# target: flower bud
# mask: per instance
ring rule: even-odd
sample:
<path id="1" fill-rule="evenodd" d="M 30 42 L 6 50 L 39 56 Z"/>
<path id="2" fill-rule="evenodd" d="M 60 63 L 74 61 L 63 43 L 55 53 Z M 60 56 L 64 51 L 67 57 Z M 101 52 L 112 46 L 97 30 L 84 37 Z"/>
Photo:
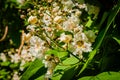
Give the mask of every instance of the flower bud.
<path id="1" fill-rule="evenodd" d="M 28 22 L 31 24 L 33 24 L 37 23 L 38 19 L 37 20 L 37 16 L 31 16 L 28 18 Z"/>

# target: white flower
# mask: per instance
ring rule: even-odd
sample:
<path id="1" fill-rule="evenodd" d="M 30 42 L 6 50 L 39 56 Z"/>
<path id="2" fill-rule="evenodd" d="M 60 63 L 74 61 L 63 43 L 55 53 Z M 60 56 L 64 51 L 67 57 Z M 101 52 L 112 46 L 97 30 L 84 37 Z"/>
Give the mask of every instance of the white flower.
<path id="1" fill-rule="evenodd" d="M 77 24 L 77 27 L 74 28 L 74 32 L 77 33 L 77 32 L 82 33 L 83 29 L 83 25 L 78 26 Z"/>
<path id="2" fill-rule="evenodd" d="M 80 21 L 79 17 L 74 15 L 75 14 L 71 14 L 71 17 L 69 19 L 75 23 L 77 25 L 78 24 L 79 26 Z"/>
<path id="3" fill-rule="evenodd" d="M 63 23 L 63 27 L 65 31 L 69 31 L 72 32 L 73 30 L 76 26 L 76 25 L 73 21 L 69 20 L 64 22 Z"/>
<path id="4" fill-rule="evenodd" d="M 58 12 L 60 7 L 59 6 L 55 6 L 57 7 L 54 7 L 52 11 L 53 13 Z"/>
<path id="5" fill-rule="evenodd" d="M 86 42 L 82 43 L 79 47 L 79 44 L 73 44 L 74 48 L 73 54 L 76 55 L 78 55 L 81 60 L 83 57 L 82 53 L 83 55 L 83 52 L 88 52 L 92 51 L 91 43 L 87 43 Z"/>
<path id="6" fill-rule="evenodd" d="M 86 35 L 84 34 L 86 33 L 81 32 L 83 33 L 79 32 L 74 35 L 74 39 L 73 39 L 75 42 L 80 41 L 88 41 L 88 39 Z"/>
<path id="7" fill-rule="evenodd" d="M 35 25 L 28 25 L 26 29 L 31 32 L 34 32 L 36 27 Z"/>
<path id="8" fill-rule="evenodd" d="M 88 52 L 92 51 L 92 47 L 90 46 L 93 44 L 90 43 L 86 43 L 86 41 L 82 47 L 83 52 Z"/>
<path id="9" fill-rule="evenodd" d="M 80 26 L 79 28 L 80 18 L 79 20 L 78 16 L 76 16 L 73 14 L 72 13 L 70 18 L 69 16 L 68 19 L 64 22 L 63 23 L 63 27 L 65 31 L 71 31 L 69 32 L 79 31 Z M 81 26 L 81 28 L 82 28 L 82 27 Z M 76 29 L 76 30 L 75 31 L 75 29 Z"/>
<path id="10" fill-rule="evenodd" d="M 26 62 L 25 60 L 21 60 L 20 67 L 20 71 L 23 71 L 25 67 L 23 66 L 27 63 Z"/>
<path id="11" fill-rule="evenodd" d="M 59 4 L 56 2 L 55 1 L 52 5 L 54 6 L 52 7 L 55 7 Z"/>
<path id="12" fill-rule="evenodd" d="M 20 58 L 21 60 L 20 56 L 20 54 L 19 56 L 16 52 L 15 54 L 11 55 L 13 54 L 10 55 L 11 59 L 11 62 L 17 63 L 20 62 Z"/>
<path id="13" fill-rule="evenodd" d="M 5 53 L 0 53 L 0 58 L 3 62 L 7 61 L 7 57 L 6 57 Z"/>
<path id="14" fill-rule="evenodd" d="M 18 74 L 18 72 L 14 72 L 12 79 L 13 80 L 20 80 L 20 78 Z"/>
<path id="15" fill-rule="evenodd" d="M 34 46 L 35 47 L 30 47 L 30 49 L 29 50 L 32 55 L 33 56 L 40 59 L 43 58 L 44 54 L 44 53 L 46 50 L 47 49 L 43 46 L 36 47 Z"/>
<path id="16" fill-rule="evenodd" d="M 37 20 L 37 16 L 31 16 L 28 18 L 28 22 L 31 24 L 33 24 L 37 23 L 38 19 Z"/>
<path id="17" fill-rule="evenodd" d="M 81 60 L 83 57 L 82 52 L 83 54 L 82 48 L 76 48 L 74 52 L 73 53 L 74 55 L 78 55 Z"/>
<path id="18" fill-rule="evenodd" d="M 65 33 L 62 33 L 59 39 L 60 39 L 61 42 L 69 43 L 72 39 L 72 35 L 65 35 Z"/>
<path id="19" fill-rule="evenodd" d="M 40 46 L 38 45 L 42 46 L 46 43 L 37 36 L 32 36 L 30 39 L 30 45 L 36 46 L 34 45 Z"/>
<path id="20" fill-rule="evenodd" d="M 30 62 L 28 61 L 32 61 L 32 59 L 34 59 L 32 55 L 33 54 L 27 53 L 23 54 L 21 54 L 21 58 L 25 59 L 23 60 Z"/>
<path id="21" fill-rule="evenodd" d="M 78 5 L 80 9 L 85 9 L 87 12 L 87 5 L 85 4 L 81 4 L 79 5 Z"/>
<path id="22" fill-rule="evenodd" d="M 23 47 L 23 48 L 21 52 L 21 54 L 27 54 L 28 52 L 28 47 L 24 46 Z"/>
<path id="23" fill-rule="evenodd" d="M 78 17 L 83 13 L 79 10 L 76 10 L 75 15 L 75 16 L 79 16 Z"/>
<path id="24" fill-rule="evenodd" d="M 42 58 L 44 55 L 44 53 L 47 49 L 48 48 L 44 46 L 45 42 L 38 37 L 36 36 L 32 36 L 30 40 L 30 46 L 29 51 L 34 57 L 38 58 Z"/>
<path id="25" fill-rule="evenodd" d="M 50 3 L 54 0 L 47 0 L 48 3 Z"/>
<path id="26" fill-rule="evenodd" d="M 44 14 L 42 21 L 45 25 L 49 26 L 51 23 L 51 17 L 48 15 L 50 13 L 48 12 L 47 11 L 48 14 L 45 13 Z"/>
<path id="27" fill-rule="evenodd" d="M 72 8 L 74 4 L 73 3 L 71 0 L 62 0 L 62 4 L 64 5 L 64 9 L 63 10 L 67 11 Z"/>
<path id="28" fill-rule="evenodd" d="M 62 21 L 62 17 L 61 16 L 57 16 L 54 18 L 54 22 L 59 23 Z"/>

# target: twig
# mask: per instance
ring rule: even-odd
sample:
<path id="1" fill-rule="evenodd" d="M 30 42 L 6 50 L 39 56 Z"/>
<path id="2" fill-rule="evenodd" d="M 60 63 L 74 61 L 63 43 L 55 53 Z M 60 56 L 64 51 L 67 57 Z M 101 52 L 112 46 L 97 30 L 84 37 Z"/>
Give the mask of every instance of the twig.
<path id="1" fill-rule="evenodd" d="M 23 46 L 25 41 L 24 36 L 24 30 L 22 30 L 21 43 L 21 44 L 18 50 L 18 55 L 22 54 L 21 53 L 21 50 Z"/>
<path id="2" fill-rule="evenodd" d="M 0 43 L 1 42 L 6 38 L 8 31 L 8 26 L 6 26 L 5 29 L 3 37 L 0 39 Z"/>

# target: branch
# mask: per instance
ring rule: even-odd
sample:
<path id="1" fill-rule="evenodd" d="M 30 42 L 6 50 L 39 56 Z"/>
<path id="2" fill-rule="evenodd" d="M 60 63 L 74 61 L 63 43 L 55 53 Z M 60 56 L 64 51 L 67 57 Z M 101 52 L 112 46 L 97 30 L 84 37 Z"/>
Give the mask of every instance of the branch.
<path id="1" fill-rule="evenodd" d="M 6 26 L 5 29 L 3 37 L 0 39 L 0 43 L 1 42 L 6 38 L 8 31 L 8 26 Z"/>
<path id="2" fill-rule="evenodd" d="M 21 50 L 23 46 L 25 41 L 24 36 L 24 30 L 22 30 L 21 43 L 21 44 L 18 50 L 18 55 L 22 54 L 21 53 Z"/>

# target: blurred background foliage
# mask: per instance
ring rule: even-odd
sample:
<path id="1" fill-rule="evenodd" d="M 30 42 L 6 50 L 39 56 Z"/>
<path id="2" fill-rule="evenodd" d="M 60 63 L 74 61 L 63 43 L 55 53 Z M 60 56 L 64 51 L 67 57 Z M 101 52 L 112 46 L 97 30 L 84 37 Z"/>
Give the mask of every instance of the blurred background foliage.
<path id="1" fill-rule="evenodd" d="M 18 48 L 20 44 L 20 30 L 24 29 L 25 28 L 23 22 L 20 18 L 20 14 L 18 10 L 20 9 L 18 9 L 18 5 L 16 1 L 17 0 L 0 0 L 0 39 L 4 34 L 4 30 L 7 25 L 8 27 L 8 32 L 7 36 L 4 41 L 0 42 L 0 52 L 5 51 L 3 50 L 8 49 L 12 47 L 14 48 Z"/>
<path id="2" fill-rule="evenodd" d="M 4 40 L 0 42 L 0 53 L 5 53 L 3 54 L 8 55 L 8 52 L 12 52 L 13 55 L 15 53 L 15 49 L 19 48 L 20 43 L 21 39 L 20 38 L 21 32 L 19 32 L 23 29 L 25 29 L 23 22 L 20 18 L 20 14 L 18 10 L 19 10 L 18 7 L 18 2 L 17 4 L 16 0 L 0 0 L 0 40 L 4 34 L 6 26 L 8 26 L 7 36 L 6 36 Z M 19 62 L 18 64 L 12 63 L 11 64 L 10 57 L 11 56 L 7 56 L 7 61 L 3 62 L 2 62 L 0 58 L 0 80 L 11 80 L 12 77 L 14 73 L 12 72 L 16 71 L 20 71 L 18 70 L 19 68 Z"/>

